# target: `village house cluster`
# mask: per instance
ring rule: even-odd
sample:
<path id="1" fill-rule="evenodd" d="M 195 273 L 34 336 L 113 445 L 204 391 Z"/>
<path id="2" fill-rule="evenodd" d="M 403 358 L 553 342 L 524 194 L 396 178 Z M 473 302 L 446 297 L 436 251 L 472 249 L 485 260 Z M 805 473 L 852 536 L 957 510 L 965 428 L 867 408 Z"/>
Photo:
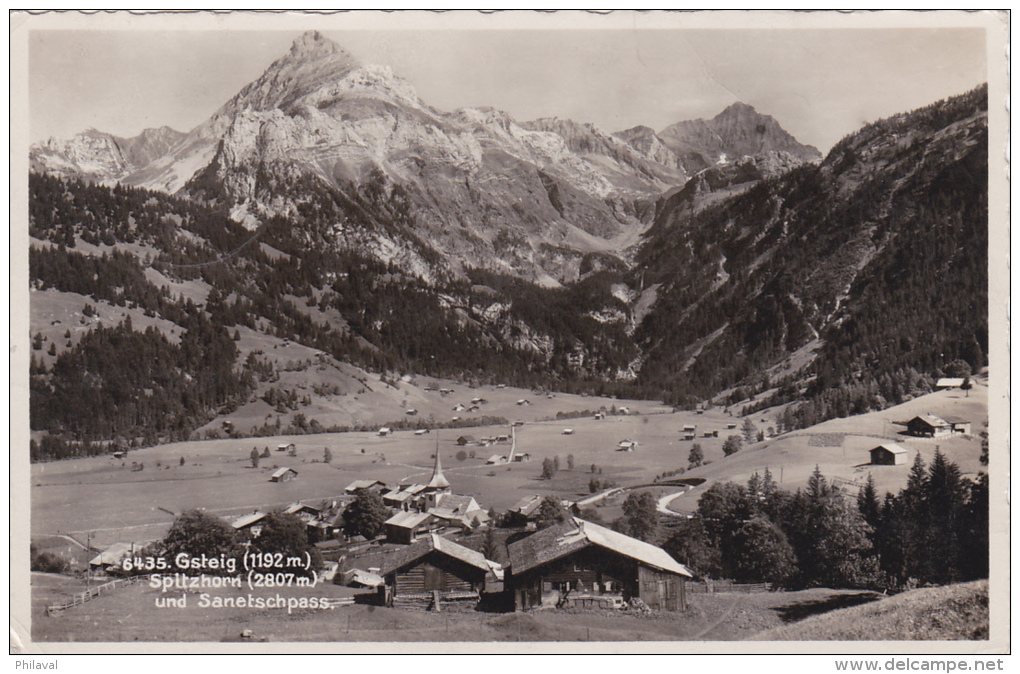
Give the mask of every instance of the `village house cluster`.
<path id="1" fill-rule="evenodd" d="M 473 497 L 454 493 L 437 450 L 430 479 L 424 484 L 389 485 L 378 479 L 358 479 L 347 485 L 342 495 L 319 504 L 296 502 L 281 510 L 303 521 L 310 541 L 336 553 L 337 560 L 325 573 L 336 583 L 366 589 L 360 600 L 389 606 L 439 609 L 452 603 L 488 610 L 523 610 L 546 606 L 579 606 L 618 608 L 631 604 L 657 610 L 677 611 L 686 608 L 686 579 L 693 577 L 687 568 L 658 547 L 582 519 L 574 502 L 560 501 L 565 517 L 543 530 L 536 526 L 544 498 L 537 495 L 526 496 L 499 517 L 507 537 L 503 545 L 502 564 L 452 538 L 494 526 L 491 515 Z M 374 493 L 393 514 L 384 522 L 384 535 L 374 542 L 346 538 L 344 514 L 356 497 Z M 91 561 L 95 570 L 116 568 L 122 559 L 145 545 L 118 543 Z M 252 538 L 258 537 L 269 511 L 258 510 L 233 519 L 232 527 Z M 372 566 L 358 564 L 357 549 L 368 550 Z M 516 456 L 512 447 L 502 460 L 512 463 Z M 279 479 L 285 479 L 290 469 L 279 469 Z"/>

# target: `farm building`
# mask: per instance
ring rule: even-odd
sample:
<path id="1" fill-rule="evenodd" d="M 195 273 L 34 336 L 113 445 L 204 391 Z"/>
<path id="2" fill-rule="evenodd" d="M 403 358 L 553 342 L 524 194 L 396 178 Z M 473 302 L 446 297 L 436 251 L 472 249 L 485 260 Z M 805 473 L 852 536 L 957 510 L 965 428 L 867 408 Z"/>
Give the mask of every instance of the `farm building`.
<path id="1" fill-rule="evenodd" d="M 405 511 L 409 510 L 415 499 L 412 493 L 397 488 L 383 494 L 382 498 L 384 505 Z"/>
<path id="2" fill-rule="evenodd" d="M 944 417 L 944 420 L 951 425 L 952 431 L 954 434 L 971 435 L 971 425 L 970 421 L 961 418 L 953 417 Z"/>
<path id="3" fill-rule="evenodd" d="M 523 399 L 520 399 L 515 403 L 519 406 L 524 406 L 529 405 L 531 404 L 529 400 L 525 399 L 521 398 Z"/>
<path id="4" fill-rule="evenodd" d="M 277 451 L 281 452 L 296 451 L 295 443 L 289 443 L 285 444 L 278 444 Z"/>
<path id="5" fill-rule="evenodd" d="M 514 453 L 512 459 L 515 462 L 529 462 L 531 459 L 531 455 L 525 451 L 524 453 Z"/>
<path id="6" fill-rule="evenodd" d="M 316 518 L 320 515 L 322 508 L 301 502 L 296 502 L 291 504 L 283 510 L 283 514 L 294 514 L 306 521 L 309 521 Z"/>
<path id="7" fill-rule="evenodd" d="M 420 534 L 427 532 L 434 518 L 429 513 L 407 512 L 399 512 L 384 523 L 387 540 L 394 543 L 410 544 L 414 542 Z"/>
<path id="8" fill-rule="evenodd" d="M 618 443 L 616 451 L 631 452 L 635 450 L 638 444 L 634 441 L 628 440 L 623 440 Z"/>
<path id="9" fill-rule="evenodd" d="M 383 427 L 378 430 L 378 434 L 381 438 L 382 437 L 388 436 L 392 432 L 390 428 L 386 427 Z"/>
<path id="10" fill-rule="evenodd" d="M 286 482 L 298 478 L 298 473 L 294 468 L 282 467 L 272 473 L 269 481 L 274 482 Z"/>
<path id="11" fill-rule="evenodd" d="M 453 411 L 459 412 L 463 411 L 467 408 L 462 404 L 458 404 L 453 408 Z"/>
<path id="12" fill-rule="evenodd" d="M 952 434 L 952 427 L 950 423 L 939 417 L 929 414 L 915 417 L 908 422 L 908 430 L 910 434 L 915 436 L 936 438 L 948 436 Z"/>
<path id="13" fill-rule="evenodd" d="M 907 450 L 894 443 L 887 443 L 878 446 L 870 450 L 871 465 L 903 465 L 907 463 Z"/>
<path id="14" fill-rule="evenodd" d="M 470 444 L 475 444 L 477 441 L 475 437 L 470 435 L 462 435 L 456 439 L 456 444 L 460 446 L 464 446 Z"/>
<path id="15" fill-rule="evenodd" d="M 571 518 L 567 522 L 545 529 L 513 543 L 508 548 L 510 563 L 505 582 L 514 594 L 514 606 L 519 610 L 533 608 L 569 595 L 573 597 L 620 597 L 626 602 L 638 597 L 652 609 L 676 611 L 686 609 L 686 579 L 693 575 L 662 549 L 644 542 L 577 518 Z"/>
<path id="16" fill-rule="evenodd" d="M 120 566 L 123 560 L 142 548 L 143 546 L 133 543 L 118 542 L 108 547 L 101 553 L 90 560 L 89 563 L 93 570 L 105 570 L 112 567 L 116 567 Z"/>
<path id="17" fill-rule="evenodd" d="M 385 580 L 377 574 L 356 568 L 341 573 L 341 578 L 344 586 L 359 588 L 377 588 L 385 585 Z"/>
<path id="18" fill-rule="evenodd" d="M 563 435 L 573 435 L 574 433 L 574 429 L 572 428 L 564 428 L 562 432 Z"/>
<path id="19" fill-rule="evenodd" d="M 935 389 L 959 388 L 963 386 L 964 382 L 964 378 L 939 378 L 935 385 Z"/>
<path id="20" fill-rule="evenodd" d="M 541 495 L 530 495 L 522 498 L 513 506 L 507 510 L 506 515 L 509 526 L 525 526 L 529 521 L 533 521 L 534 517 L 537 513 L 543 499 Z"/>
<path id="21" fill-rule="evenodd" d="M 425 502 L 428 512 L 448 526 L 467 527 L 473 527 L 476 522 L 480 524 L 487 522 L 489 518 L 488 514 L 482 509 L 473 497 L 449 493 L 440 493 L 438 494 L 427 494 Z"/>
<path id="22" fill-rule="evenodd" d="M 399 599 L 435 602 L 437 609 L 442 601 L 461 600 L 479 600 L 487 582 L 495 583 L 497 565 L 488 560 L 480 553 L 430 533 L 413 545 L 392 555 L 380 573 L 385 580 L 385 601 L 389 606 Z"/>
<path id="23" fill-rule="evenodd" d="M 681 432 L 683 440 L 692 440 L 696 438 L 696 426 L 689 424 L 684 426 Z"/>
<path id="24" fill-rule="evenodd" d="M 418 414 L 418 412 L 415 408 L 411 408 L 407 410 L 406 409 L 405 414 L 409 416 L 414 416 Z"/>
<path id="25" fill-rule="evenodd" d="M 506 463 L 506 457 L 500 454 L 496 454 L 489 457 L 486 462 L 487 465 L 500 465 Z"/>
<path id="26" fill-rule="evenodd" d="M 414 431 L 415 436 L 416 435 L 424 435 L 429 433 L 431 431 L 428 429 L 418 429 Z"/>
<path id="27" fill-rule="evenodd" d="M 375 492 L 380 494 L 384 492 L 389 491 L 386 483 L 381 480 L 375 479 L 364 479 L 360 480 L 356 480 L 349 484 L 345 489 L 345 493 L 352 494 L 362 489 Z"/>
<path id="28" fill-rule="evenodd" d="M 239 517 L 232 522 L 232 527 L 239 532 L 247 532 L 254 538 L 260 536 L 262 529 L 262 521 L 268 514 L 260 511 L 255 511 Z"/>

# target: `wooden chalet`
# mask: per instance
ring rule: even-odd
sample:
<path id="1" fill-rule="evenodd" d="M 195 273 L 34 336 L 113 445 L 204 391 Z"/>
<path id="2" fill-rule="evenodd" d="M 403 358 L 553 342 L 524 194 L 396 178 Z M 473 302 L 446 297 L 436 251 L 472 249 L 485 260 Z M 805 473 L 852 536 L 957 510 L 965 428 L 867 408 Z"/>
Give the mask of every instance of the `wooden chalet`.
<path id="1" fill-rule="evenodd" d="M 231 523 L 233 528 L 238 531 L 247 533 L 250 537 L 255 538 L 260 535 L 263 527 L 262 520 L 266 517 L 267 513 L 255 510 L 251 513 L 238 517 Z"/>
<path id="2" fill-rule="evenodd" d="M 356 480 L 349 484 L 345 489 L 346 494 L 353 494 L 362 489 L 380 494 L 389 491 L 388 486 L 382 480 L 374 479 L 364 479 L 360 480 Z"/>
<path id="3" fill-rule="evenodd" d="M 952 425 L 947 421 L 934 415 L 928 414 L 915 417 L 908 422 L 908 432 L 912 435 L 919 437 L 926 437 L 935 438 L 946 437 L 952 434 Z"/>
<path id="4" fill-rule="evenodd" d="M 686 579 L 693 575 L 661 548 L 577 518 L 571 518 L 567 522 L 542 530 L 508 546 L 509 566 L 505 579 L 506 585 L 512 592 L 515 609 L 521 610 L 559 604 L 567 599 L 620 597 L 626 602 L 638 598 L 652 609 L 678 611 L 686 608 Z"/>
<path id="5" fill-rule="evenodd" d="M 384 523 L 387 541 L 395 543 L 404 544 L 410 544 L 416 541 L 419 535 L 427 532 L 434 519 L 430 513 L 408 512 L 401 511 L 394 515 Z"/>
<path id="6" fill-rule="evenodd" d="M 873 465 L 903 465 L 907 463 L 908 451 L 902 447 L 894 443 L 885 443 L 870 450 L 870 463 Z"/>
<path id="7" fill-rule="evenodd" d="M 274 482 L 286 482 L 298 478 L 298 473 L 295 469 L 286 467 L 281 467 L 271 474 L 269 481 Z"/>
<path id="8" fill-rule="evenodd" d="M 385 604 L 390 605 L 410 600 L 430 603 L 437 609 L 442 601 L 462 600 L 478 601 L 488 582 L 495 584 L 498 565 L 485 559 L 482 554 L 434 534 L 428 534 L 410 547 L 398 551 L 391 556 L 379 574 L 385 579 Z"/>

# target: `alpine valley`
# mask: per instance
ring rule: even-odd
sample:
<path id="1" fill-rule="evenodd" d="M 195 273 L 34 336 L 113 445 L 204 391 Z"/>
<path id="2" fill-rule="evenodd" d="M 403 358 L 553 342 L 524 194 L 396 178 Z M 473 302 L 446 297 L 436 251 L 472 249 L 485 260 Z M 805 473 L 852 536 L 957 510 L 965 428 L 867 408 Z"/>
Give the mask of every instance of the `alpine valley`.
<path id="1" fill-rule="evenodd" d="M 681 120 L 659 131 L 643 126 L 615 132 L 570 119 L 517 120 L 495 108 L 437 110 L 387 67 L 361 64 L 335 43 L 311 31 L 203 123 L 184 133 L 165 127 L 124 139 L 96 130 L 31 146 L 29 218 L 32 331 L 31 408 L 34 461 L 103 451 L 114 438 L 140 445 L 187 439 L 233 420 L 231 433 L 261 435 L 365 426 L 356 406 L 392 404 L 392 419 L 401 419 L 397 382 L 404 376 L 659 400 L 685 409 L 712 403 L 757 409 L 787 404 L 783 423 L 792 428 L 899 404 L 925 391 L 958 360 L 976 371 L 987 364 L 988 136 L 987 87 L 875 122 L 844 138 L 824 156 L 748 105 L 736 102 L 711 119 Z M 316 420 L 315 409 L 345 410 L 330 423 Z"/>

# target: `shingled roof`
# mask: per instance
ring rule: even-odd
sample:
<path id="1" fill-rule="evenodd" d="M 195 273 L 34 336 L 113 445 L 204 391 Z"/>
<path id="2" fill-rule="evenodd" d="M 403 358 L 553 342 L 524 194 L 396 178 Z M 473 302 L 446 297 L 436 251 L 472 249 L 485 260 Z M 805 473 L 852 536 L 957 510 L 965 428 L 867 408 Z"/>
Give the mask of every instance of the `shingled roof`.
<path id="1" fill-rule="evenodd" d="M 401 550 L 390 556 L 380 575 L 387 576 L 412 564 L 433 551 L 437 551 L 487 573 L 491 571 L 491 565 L 482 554 L 434 534 L 430 534 L 423 537 L 416 543 L 407 548 Z"/>
<path id="2" fill-rule="evenodd" d="M 690 572 L 661 548 L 578 518 L 572 518 L 564 523 L 545 529 L 512 544 L 508 548 L 511 569 L 514 574 L 520 574 L 584 548 L 593 545 L 607 549 L 640 562 L 653 568 L 685 576 L 692 577 Z"/>

